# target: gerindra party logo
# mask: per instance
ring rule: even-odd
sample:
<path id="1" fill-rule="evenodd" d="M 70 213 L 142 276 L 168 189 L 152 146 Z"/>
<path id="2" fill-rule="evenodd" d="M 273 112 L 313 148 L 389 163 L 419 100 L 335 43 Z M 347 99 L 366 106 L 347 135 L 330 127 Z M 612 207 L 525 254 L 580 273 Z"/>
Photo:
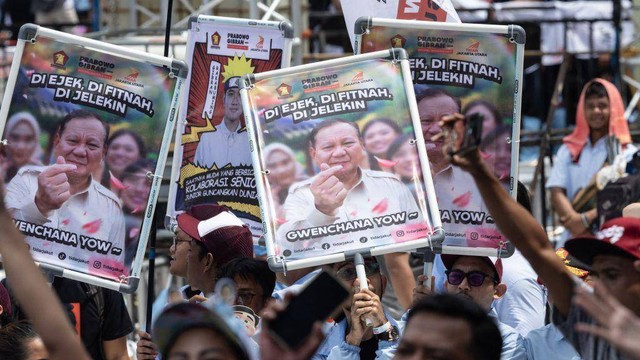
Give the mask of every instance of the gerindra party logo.
<path id="1" fill-rule="evenodd" d="M 210 37 L 211 46 L 215 47 L 219 47 L 221 38 L 220 34 L 218 32 L 214 32 Z"/>
<path id="2" fill-rule="evenodd" d="M 63 51 L 59 51 L 53 54 L 53 61 L 51 65 L 55 67 L 64 69 L 66 64 L 69 60 L 69 56 Z"/>
<path id="3" fill-rule="evenodd" d="M 391 45 L 391 47 L 397 48 L 401 48 L 405 46 L 406 42 L 406 39 L 402 36 L 398 34 L 397 35 L 390 39 Z"/>
<path id="4" fill-rule="evenodd" d="M 285 83 L 282 83 L 276 90 L 279 96 L 279 98 L 288 98 L 292 96 L 291 93 L 292 87 L 289 85 Z"/>

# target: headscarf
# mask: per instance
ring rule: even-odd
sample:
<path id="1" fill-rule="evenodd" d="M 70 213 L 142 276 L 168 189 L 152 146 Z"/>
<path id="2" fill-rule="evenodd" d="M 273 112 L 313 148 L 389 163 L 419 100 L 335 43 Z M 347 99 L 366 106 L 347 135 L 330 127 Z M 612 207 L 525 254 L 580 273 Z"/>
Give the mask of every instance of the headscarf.
<path id="1" fill-rule="evenodd" d="M 41 147 L 38 142 L 40 134 L 40 127 L 38 123 L 36 118 L 30 113 L 26 111 L 22 111 L 14 114 L 8 118 L 5 128 L 4 134 L 5 138 L 9 134 L 10 134 L 14 127 L 22 122 L 26 122 L 33 129 L 34 133 L 34 137 L 37 144 L 33 153 L 30 158 L 32 164 L 42 164 L 41 159 L 43 155 L 43 151 Z"/>
<path id="2" fill-rule="evenodd" d="M 573 132 L 567 136 L 563 138 L 563 142 L 568 148 L 571 154 L 572 160 L 574 162 L 578 161 L 581 152 L 587 140 L 590 130 L 586 119 L 584 115 L 585 95 L 586 91 L 593 82 L 597 82 L 603 85 L 608 95 L 610 111 L 609 124 L 609 135 L 615 135 L 623 145 L 631 143 L 631 138 L 627 122 L 623 115 L 625 110 L 621 96 L 615 85 L 608 81 L 601 78 L 595 78 L 584 86 L 581 93 L 576 111 L 576 126 Z"/>
<path id="3" fill-rule="evenodd" d="M 266 161 L 272 153 L 276 151 L 280 151 L 284 153 L 292 159 L 294 163 L 295 169 L 295 180 L 298 181 L 305 178 L 304 170 L 300 163 L 296 159 L 295 155 L 292 149 L 288 146 L 284 144 L 280 143 L 272 143 L 264 147 L 263 152 L 263 157 Z"/>

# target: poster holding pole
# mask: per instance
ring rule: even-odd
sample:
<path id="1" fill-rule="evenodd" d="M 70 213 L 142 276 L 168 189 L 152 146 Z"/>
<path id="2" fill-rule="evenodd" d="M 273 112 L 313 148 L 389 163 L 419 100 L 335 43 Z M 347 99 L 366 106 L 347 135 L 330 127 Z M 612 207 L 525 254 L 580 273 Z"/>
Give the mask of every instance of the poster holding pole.
<path id="1" fill-rule="evenodd" d="M 0 137 L 7 142 L 1 149 L 0 166 L 3 179 L 2 188 L 6 206 L 11 212 L 17 227 L 24 235 L 35 260 L 58 275 L 125 292 L 134 292 L 137 286 L 175 118 L 179 92 L 187 72 L 184 62 L 136 51 L 27 24 L 22 27 L 0 113 Z"/>
<path id="2" fill-rule="evenodd" d="M 359 53 L 373 52 L 391 46 L 405 49 L 408 53 L 417 105 L 434 183 L 440 215 L 446 235 L 442 251 L 471 254 L 509 257 L 515 249 L 498 230 L 471 176 L 448 162 L 442 152 L 443 139 L 431 141 L 432 137 L 442 132 L 438 122 L 441 116 L 457 112 L 470 116 L 476 114 L 482 116 L 480 149 L 484 160 L 515 198 L 518 167 L 518 142 L 520 131 L 520 109 L 525 36 L 524 30 L 518 26 L 510 25 L 505 26 L 406 21 L 362 17 L 356 23 L 356 45 Z"/>
<path id="3" fill-rule="evenodd" d="M 181 101 L 180 119 L 176 131 L 176 140 L 167 215 L 165 222 L 169 229 L 175 222 L 175 216 L 195 204 L 214 203 L 228 207 L 250 227 L 256 242 L 263 232 L 247 134 L 239 92 L 240 76 L 289 66 L 293 31 L 290 23 L 206 16 L 201 15 L 191 19 L 188 36 L 187 57 L 190 67 L 185 94 Z"/>
<path id="4" fill-rule="evenodd" d="M 396 49 L 244 76 L 240 87 L 247 126 L 251 134 L 253 160 L 265 229 L 265 234 L 269 264 L 274 271 L 300 268 L 341 261 L 356 253 L 376 255 L 428 246 L 441 241 L 443 236 L 427 161 L 410 79 L 409 65 L 404 50 Z"/>

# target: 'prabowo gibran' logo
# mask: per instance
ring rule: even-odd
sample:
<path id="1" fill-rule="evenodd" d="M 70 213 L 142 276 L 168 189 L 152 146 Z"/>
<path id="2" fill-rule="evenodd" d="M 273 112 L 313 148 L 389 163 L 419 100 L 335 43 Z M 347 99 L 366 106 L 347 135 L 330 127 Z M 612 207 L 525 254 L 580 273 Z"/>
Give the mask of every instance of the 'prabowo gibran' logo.
<path id="1" fill-rule="evenodd" d="M 355 75 L 352 78 L 350 82 L 343 85 L 343 87 L 351 86 L 359 84 L 373 81 L 373 79 L 369 78 L 365 78 L 363 71 L 356 71 Z"/>
<path id="2" fill-rule="evenodd" d="M 78 72 L 100 78 L 105 79 L 112 79 L 113 75 L 113 71 L 115 67 L 115 64 L 110 62 L 99 59 L 92 58 L 83 56 L 80 56 L 78 64 Z"/>
<path id="3" fill-rule="evenodd" d="M 227 34 L 227 48 L 232 49 L 241 50 L 245 50 L 245 51 L 249 49 L 248 42 L 249 44 L 249 35 L 240 33 L 231 33 L 231 32 Z"/>
<path id="4" fill-rule="evenodd" d="M 283 83 L 275 90 L 278 92 L 279 98 L 288 98 L 292 96 L 291 93 L 292 88 L 290 85 Z"/>
<path id="5" fill-rule="evenodd" d="M 390 39 L 391 47 L 396 48 L 402 48 L 404 47 L 406 43 L 406 39 L 400 35 L 398 34 L 396 35 Z"/>
<path id="6" fill-rule="evenodd" d="M 144 85 L 138 82 L 138 78 L 140 74 L 138 69 L 134 68 L 130 68 L 129 71 L 128 75 L 127 75 L 123 78 L 116 78 L 116 82 L 122 83 L 128 85 L 134 86 L 140 88 L 144 88 Z"/>
<path id="7" fill-rule="evenodd" d="M 214 32 L 210 37 L 211 46 L 215 47 L 219 47 L 221 38 L 220 34 L 218 32 Z"/>
<path id="8" fill-rule="evenodd" d="M 339 87 L 338 76 L 337 74 L 330 74 L 311 78 L 303 79 L 302 83 L 305 94 L 306 93 L 329 90 L 334 89 Z"/>
<path id="9" fill-rule="evenodd" d="M 453 54 L 453 49 L 454 39 L 450 37 L 424 36 L 417 36 L 417 52 L 426 53 L 449 54 Z"/>
<path id="10" fill-rule="evenodd" d="M 53 54 L 53 62 L 50 64 L 54 67 L 60 68 L 64 69 L 66 64 L 69 59 L 69 56 L 63 51 L 59 51 Z"/>
<path id="11" fill-rule="evenodd" d="M 484 57 L 488 56 L 486 52 L 481 51 L 481 42 L 474 39 L 470 39 L 470 44 L 466 47 L 465 51 L 458 51 L 456 55 L 480 56 Z"/>

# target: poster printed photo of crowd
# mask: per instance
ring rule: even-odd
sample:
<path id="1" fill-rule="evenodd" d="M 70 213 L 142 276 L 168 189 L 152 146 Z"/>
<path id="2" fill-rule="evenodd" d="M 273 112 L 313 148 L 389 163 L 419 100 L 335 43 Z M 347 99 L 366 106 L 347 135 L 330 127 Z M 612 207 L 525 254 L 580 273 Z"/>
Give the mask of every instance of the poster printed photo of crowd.
<path id="1" fill-rule="evenodd" d="M 0 177 L 6 205 L 11 212 L 17 227 L 24 235 L 35 260 L 90 275 L 126 282 L 138 245 L 140 232 L 148 207 L 149 196 L 162 142 L 163 133 L 174 94 L 176 79 L 169 76 L 168 69 L 127 58 L 39 36 L 36 41 L 25 44 L 7 118 L 1 125 L 2 137 L 8 141 L 0 150 Z"/>
<path id="2" fill-rule="evenodd" d="M 408 21 L 397 21 L 398 25 L 376 25 L 374 20 L 373 25 L 359 36 L 360 53 L 365 53 L 392 47 L 404 48 L 408 52 L 415 95 L 442 223 L 446 236 L 445 245 L 469 247 L 503 248 L 508 240 L 499 232 L 470 175 L 449 163 L 442 151 L 443 137 L 436 141 L 429 140 L 443 132 L 437 121 L 443 116 L 459 112 L 467 116 L 480 114 L 482 124 L 480 148 L 483 158 L 507 189 L 512 191 L 512 169 L 517 168 L 517 163 L 512 163 L 512 154 L 517 144 L 511 141 L 517 113 L 514 109 L 515 99 L 518 95 L 517 89 L 516 56 L 517 44 L 509 36 L 470 29 L 434 29 L 426 27 L 439 25 L 411 26 Z"/>
<path id="3" fill-rule="evenodd" d="M 271 77 L 258 81 L 247 91 L 257 119 L 261 165 L 263 169 L 266 192 L 263 203 L 275 236 L 275 255 L 295 260 L 427 238 L 432 228 L 425 198 L 423 174 L 400 65 L 388 59 L 376 59 L 322 69 Z"/>

